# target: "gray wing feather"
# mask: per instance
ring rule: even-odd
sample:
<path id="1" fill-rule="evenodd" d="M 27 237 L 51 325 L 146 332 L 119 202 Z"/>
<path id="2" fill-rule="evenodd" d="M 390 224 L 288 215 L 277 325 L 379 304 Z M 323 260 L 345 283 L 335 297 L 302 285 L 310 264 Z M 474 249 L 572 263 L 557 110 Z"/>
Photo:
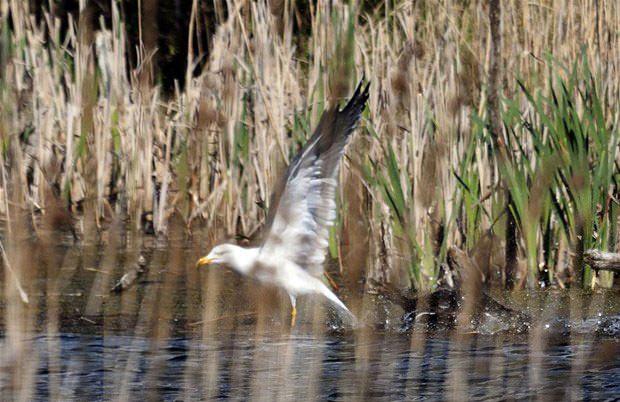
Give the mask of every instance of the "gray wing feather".
<path id="1" fill-rule="evenodd" d="M 368 84 L 363 89 L 361 81 L 353 96 L 343 109 L 333 108 L 324 113 L 313 135 L 292 161 L 272 198 L 272 205 L 268 216 L 267 233 L 262 248 L 282 254 L 312 274 L 317 276 L 323 273 L 323 264 L 329 236 L 329 227 L 333 224 L 336 217 L 336 191 L 338 183 L 338 167 L 348 141 L 359 120 L 368 98 Z"/>

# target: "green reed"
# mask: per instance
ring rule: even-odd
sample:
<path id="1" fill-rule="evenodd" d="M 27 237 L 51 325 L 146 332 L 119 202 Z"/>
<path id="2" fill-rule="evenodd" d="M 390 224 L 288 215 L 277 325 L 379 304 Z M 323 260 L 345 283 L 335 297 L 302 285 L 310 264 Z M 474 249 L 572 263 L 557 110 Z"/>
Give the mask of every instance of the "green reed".
<path id="1" fill-rule="evenodd" d="M 592 273 L 583 263 L 583 251 L 589 248 L 607 249 L 614 246 L 616 231 L 618 168 L 616 162 L 618 142 L 618 112 L 601 98 L 600 79 L 593 74 L 585 58 L 577 60 L 569 69 L 550 58 L 547 62 L 554 67 L 546 88 L 532 90 L 519 80 L 519 91 L 514 98 L 505 100 L 502 116 L 505 130 L 504 140 L 510 153 L 499 159 L 499 171 L 511 196 L 510 211 L 488 211 L 478 203 L 481 186 L 476 175 L 477 167 L 472 155 L 475 147 L 495 147 L 479 117 L 474 125 L 475 138 L 456 174 L 461 185 L 460 192 L 467 244 L 482 234 L 478 230 L 483 214 L 493 221 L 502 219 L 502 214 L 511 213 L 516 218 L 526 270 L 520 272 L 522 285 L 527 281 L 531 287 L 538 283 L 549 285 L 556 280 L 554 273 L 559 262 L 557 256 L 557 243 L 563 236 L 568 240 L 574 253 L 572 270 L 573 280 L 588 285 L 592 284 Z M 610 284 L 607 277 L 602 283 Z"/>

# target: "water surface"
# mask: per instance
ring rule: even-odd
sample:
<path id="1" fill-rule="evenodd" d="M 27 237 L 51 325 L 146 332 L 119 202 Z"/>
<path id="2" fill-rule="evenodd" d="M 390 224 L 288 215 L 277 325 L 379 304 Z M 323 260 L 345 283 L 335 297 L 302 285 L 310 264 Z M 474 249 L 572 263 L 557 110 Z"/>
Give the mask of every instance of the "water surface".
<path id="1" fill-rule="evenodd" d="M 465 329 L 445 324 L 445 320 L 429 327 L 430 318 L 442 311 L 417 311 L 412 315 L 381 297 L 342 291 L 341 295 L 365 325 L 355 329 L 343 325 L 317 300 L 301 299 L 298 326 L 290 329 L 288 299 L 276 289 L 263 288 L 224 269 L 196 270 L 193 263 L 204 247 L 185 242 L 174 248 L 158 243 L 136 246 L 129 240 L 108 246 L 76 247 L 64 244 L 34 254 L 42 263 L 34 266 L 28 287 L 31 303 L 27 308 L 11 302 L 0 305 L 1 329 L 0 385 L 2 400 L 21 397 L 30 400 L 230 400 L 483 400 L 527 399 L 562 400 L 571 399 L 612 400 L 620 394 L 620 316 L 617 290 L 590 293 L 559 291 L 494 295 L 521 316 L 489 310 Z M 121 276 L 135 268 L 140 253 L 147 258 L 146 268 L 128 288 L 119 293 L 111 291 Z"/>

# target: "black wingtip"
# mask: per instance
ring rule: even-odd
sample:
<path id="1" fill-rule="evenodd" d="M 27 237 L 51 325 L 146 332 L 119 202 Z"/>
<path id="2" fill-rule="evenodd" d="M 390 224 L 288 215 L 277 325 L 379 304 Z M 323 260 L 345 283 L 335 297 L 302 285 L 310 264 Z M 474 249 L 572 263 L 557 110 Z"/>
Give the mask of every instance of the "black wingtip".
<path id="1" fill-rule="evenodd" d="M 342 111 L 357 114 L 361 114 L 362 111 L 369 98 L 369 92 L 370 82 L 369 80 L 364 87 L 365 76 L 365 72 L 356 87 L 354 93 L 347 104 Z"/>

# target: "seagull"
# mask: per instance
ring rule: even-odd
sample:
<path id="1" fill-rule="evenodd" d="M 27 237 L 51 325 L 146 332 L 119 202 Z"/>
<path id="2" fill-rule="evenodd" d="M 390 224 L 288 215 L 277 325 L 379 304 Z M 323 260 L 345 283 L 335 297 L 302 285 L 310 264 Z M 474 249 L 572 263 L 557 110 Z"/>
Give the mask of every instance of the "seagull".
<path id="1" fill-rule="evenodd" d="M 355 323 L 355 317 L 338 297 L 321 280 L 330 230 L 336 217 L 336 190 L 338 183 L 339 164 L 347 144 L 358 123 L 369 96 L 369 83 L 364 87 L 362 78 L 350 100 L 341 111 L 337 105 L 324 112 L 313 135 L 291 162 L 272 195 L 271 206 L 266 220 L 264 240 L 259 247 L 245 248 L 232 244 L 217 245 L 205 256 L 198 260 L 197 267 L 213 264 L 227 266 L 241 274 L 283 289 L 289 295 L 291 303 L 291 326 L 294 326 L 297 313 L 296 302 L 298 296 L 316 294 L 324 296 Z"/>

